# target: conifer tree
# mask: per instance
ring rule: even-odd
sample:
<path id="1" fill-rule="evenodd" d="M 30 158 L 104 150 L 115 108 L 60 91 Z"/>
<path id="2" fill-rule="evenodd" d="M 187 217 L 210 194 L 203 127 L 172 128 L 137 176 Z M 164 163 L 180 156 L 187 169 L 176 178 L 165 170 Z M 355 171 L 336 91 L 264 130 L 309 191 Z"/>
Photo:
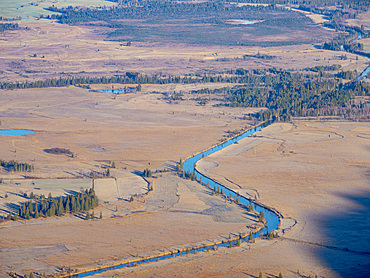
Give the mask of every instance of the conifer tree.
<path id="1" fill-rule="evenodd" d="M 259 222 L 263 222 L 264 220 L 264 212 L 262 211 L 260 211 L 259 216 Z"/>

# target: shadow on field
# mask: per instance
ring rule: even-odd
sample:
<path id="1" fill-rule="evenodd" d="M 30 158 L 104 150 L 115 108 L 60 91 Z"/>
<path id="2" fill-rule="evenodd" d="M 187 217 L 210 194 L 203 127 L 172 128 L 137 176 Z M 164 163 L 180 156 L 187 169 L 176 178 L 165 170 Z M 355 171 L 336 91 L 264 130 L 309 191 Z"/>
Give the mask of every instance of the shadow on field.
<path id="1" fill-rule="evenodd" d="M 336 214 L 327 215 L 323 215 L 321 227 L 323 234 L 326 238 L 327 245 L 339 247 L 335 250 L 328 248 L 316 248 L 316 255 L 341 277 L 370 277 L 370 190 L 360 195 L 346 195 L 342 194 L 341 197 L 350 201 L 351 206 L 338 208 Z"/>

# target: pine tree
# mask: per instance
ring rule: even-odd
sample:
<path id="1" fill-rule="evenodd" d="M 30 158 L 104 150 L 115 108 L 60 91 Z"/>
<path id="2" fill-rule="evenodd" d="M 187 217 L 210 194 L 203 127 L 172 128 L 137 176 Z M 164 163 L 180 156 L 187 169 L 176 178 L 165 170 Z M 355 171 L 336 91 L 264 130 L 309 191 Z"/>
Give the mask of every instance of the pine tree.
<path id="1" fill-rule="evenodd" d="M 29 278 L 34 278 L 34 274 L 31 272 L 29 276 Z"/>
<path id="2" fill-rule="evenodd" d="M 260 278 L 264 277 L 262 276 L 262 272 L 259 273 L 259 278 Z"/>
<path id="3" fill-rule="evenodd" d="M 278 276 L 279 278 L 283 278 L 283 276 L 281 272 L 280 272 Z"/>
<path id="4" fill-rule="evenodd" d="M 264 212 L 262 211 L 260 211 L 259 216 L 259 222 L 264 222 Z"/>
<path id="5" fill-rule="evenodd" d="M 102 219 L 103 217 L 102 212 L 100 210 L 100 214 L 99 218 Z"/>
<path id="6" fill-rule="evenodd" d="M 65 210 L 67 212 L 71 211 L 70 205 L 70 201 L 68 200 L 67 199 Z"/>
<path id="7" fill-rule="evenodd" d="M 86 216 L 85 220 L 89 220 L 90 219 L 90 215 L 88 211 L 86 214 Z"/>

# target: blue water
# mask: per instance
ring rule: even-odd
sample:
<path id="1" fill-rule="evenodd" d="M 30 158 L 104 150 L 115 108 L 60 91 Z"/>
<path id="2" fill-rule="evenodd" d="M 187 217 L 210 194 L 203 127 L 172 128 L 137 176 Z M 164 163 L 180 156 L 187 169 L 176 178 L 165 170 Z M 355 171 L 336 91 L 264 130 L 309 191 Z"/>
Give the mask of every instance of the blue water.
<path id="1" fill-rule="evenodd" d="M 226 147 L 231 145 L 240 140 L 247 137 L 260 130 L 264 127 L 270 123 L 267 123 L 251 129 L 236 137 L 232 138 L 225 142 L 221 144 L 211 148 L 192 157 L 186 160 L 183 165 L 183 170 L 186 172 L 195 173 L 198 180 L 208 185 L 213 189 L 221 191 L 223 189 L 225 196 L 231 196 L 234 200 L 239 197 L 239 203 L 246 206 L 253 202 L 253 201 L 229 189 L 218 183 L 212 179 L 204 175 L 195 169 L 196 163 L 201 159 Z M 263 230 L 263 234 L 264 233 L 278 228 L 279 222 L 279 217 L 271 210 L 254 203 L 255 205 L 255 209 L 259 214 L 262 210 L 265 215 L 265 219 L 267 222 L 267 224 Z"/>
<path id="2" fill-rule="evenodd" d="M 125 91 L 123 90 L 98 90 L 99 92 L 108 93 L 118 94 L 125 93 Z"/>
<path id="3" fill-rule="evenodd" d="M 367 78 L 367 76 L 370 72 L 370 66 L 366 68 L 362 73 L 356 80 L 358 81 L 362 79 L 363 78 Z"/>
<path id="4" fill-rule="evenodd" d="M 247 206 L 252 203 L 254 203 L 254 207 L 257 212 L 263 211 L 265 215 L 265 220 L 267 221 L 267 225 L 263 229 L 252 235 L 253 238 L 257 238 L 269 231 L 277 228 L 279 224 L 279 218 L 274 212 L 267 208 L 261 206 L 231 190 L 225 187 L 208 177 L 202 174 L 195 169 L 195 165 L 199 160 L 228 146 L 242 139 L 247 137 L 260 130 L 271 123 L 265 123 L 255 128 L 251 129 L 240 135 L 196 155 L 186 160 L 183 165 L 183 170 L 186 172 L 195 172 L 197 179 L 207 184 L 214 189 L 223 189 L 226 196 L 231 196 L 234 200 L 237 196 L 241 205 Z M 123 268 L 136 266 L 142 264 L 160 261 L 189 254 L 193 254 L 197 252 L 207 252 L 207 247 L 200 247 L 196 249 L 188 249 L 188 252 L 175 250 L 169 255 L 160 255 L 147 259 L 142 259 L 138 258 L 135 262 L 128 262 L 105 268 L 103 267 L 98 270 L 88 271 L 84 273 L 73 275 L 70 277 L 85 277 L 111 270 L 119 269 Z M 230 242 L 226 241 L 221 243 L 212 245 L 208 247 L 211 250 L 221 247 L 229 247 Z M 248 235 L 244 237 L 239 237 L 240 244 L 241 243 L 249 240 Z M 231 242 L 231 245 L 237 245 L 237 239 Z"/>
<path id="5" fill-rule="evenodd" d="M 32 134 L 36 132 L 36 131 L 29 130 L 17 129 L 12 129 L 8 130 L 0 130 L 0 135 L 6 135 L 17 136 L 21 136 L 29 134 Z"/>
<path id="6" fill-rule="evenodd" d="M 244 20 L 239 21 L 241 22 L 241 24 L 247 25 L 257 23 L 260 21 L 254 21 Z"/>

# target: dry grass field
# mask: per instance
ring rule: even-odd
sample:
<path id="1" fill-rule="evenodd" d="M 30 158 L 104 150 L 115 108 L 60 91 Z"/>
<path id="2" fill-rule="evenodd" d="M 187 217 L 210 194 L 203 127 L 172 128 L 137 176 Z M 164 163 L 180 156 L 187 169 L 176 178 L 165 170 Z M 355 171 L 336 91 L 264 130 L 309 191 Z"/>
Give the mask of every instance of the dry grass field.
<path id="1" fill-rule="evenodd" d="M 118 168 L 114 174 L 119 177 L 124 170 L 142 170 L 146 168 L 160 169 L 174 167 L 174 162 L 186 157 L 215 143 L 229 130 L 239 129 L 249 123 L 241 118 L 248 112 L 259 111 L 259 109 L 235 109 L 224 107 L 212 107 L 212 101 L 206 106 L 199 106 L 195 100 L 187 100 L 169 103 L 161 92 L 184 91 L 224 85 L 220 84 L 197 84 L 195 85 L 183 85 L 143 86 L 142 92 L 115 96 L 110 93 L 91 92 L 77 87 L 16 90 L 3 92 L 0 96 L 2 129 L 15 128 L 37 130 L 35 134 L 20 136 L 0 136 L 1 144 L 0 149 L 2 160 L 16 160 L 34 164 L 36 171 L 28 175 L 46 178 L 61 177 L 67 178 L 86 177 L 91 170 L 103 172 L 109 161 L 115 161 Z M 49 154 L 44 150 L 57 147 L 69 149 L 75 156 Z M 116 84 L 116 89 L 121 85 Z"/>
<path id="2" fill-rule="evenodd" d="M 0 274 L 3 278 L 7 272 L 28 273 L 32 271 L 50 274 L 57 272 L 64 266 L 73 268 L 90 267 L 102 262 L 106 262 L 124 258 L 130 258 L 168 248 L 176 250 L 176 246 L 189 247 L 200 242 L 208 243 L 219 238 L 226 239 L 230 233 L 241 232 L 247 232 L 246 225 L 256 223 L 256 218 L 251 215 L 246 215 L 243 209 L 220 198 L 211 196 L 210 192 L 196 182 L 186 181 L 171 174 L 164 174 L 155 182 L 155 190 L 144 200 L 138 199 L 133 202 L 122 201 L 110 204 L 106 204 L 95 209 L 96 217 L 101 210 L 104 216 L 102 220 L 85 221 L 73 216 L 65 217 L 60 219 L 52 218 L 38 220 L 10 222 L 1 225 L 1 247 L 0 258 L 2 262 L 0 269 Z M 114 206 L 119 207 L 116 213 Z"/>
<path id="3" fill-rule="evenodd" d="M 312 45 L 301 45 L 263 48 L 259 47 L 235 46 L 200 46 L 168 43 L 164 44 L 155 43 L 133 42 L 131 46 L 121 46 L 119 42 L 105 40 L 105 35 L 98 29 L 91 27 L 71 26 L 45 20 L 40 20 L 36 22 L 20 22 L 22 29 L 0 33 L 0 64 L 1 72 L 0 81 L 3 82 L 75 76 L 110 76 L 118 74 L 124 74 L 128 71 L 134 71 L 151 74 L 168 74 L 179 75 L 191 73 L 204 73 L 216 71 L 222 71 L 232 68 L 244 68 L 249 69 L 273 67 L 287 69 L 299 69 L 321 65 L 341 64 L 344 70 L 356 69 L 360 72 L 365 68 L 367 59 L 362 57 L 356 60 L 356 55 L 346 53 L 348 60 L 340 60 L 339 56 L 343 53 L 317 49 Z M 258 53 L 276 56 L 273 60 L 266 60 L 254 58 L 242 59 L 244 54 L 253 55 Z"/>
<path id="4" fill-rule="evenodd" d="M 273 124 L 257 134 L 256 137 L 248 138 L 220 152 L 205 159 L 198 164 L 201 171 L 204 167 L 206 173 L 225 183 L 226 178 L 242 187 L 258 191 L 259 201 L 275 208 L 286 217 L 297 220 L 297 225 L 285 234 L 286 238 L 344 248 L 348 248 L 349 252 L 285 241 L 279 242 L 272 248 L 257 251 L 256 258 L 263 257 L 264 266 L 259 263 L 260 259 L 251 260 L 242 267 L 246 272 L 258 265 L 267 273 L 275 273 L 281 270 L 290 278 L 297 269 L 303 274 L 312 276 L 316 274 L 325 277 L 350 277 L 352 272 L 364 277 L 370 272 L 369 257 L 369 241 L 365 232 L 369 229 L 367 212 L 369 208 L 369 178 L 370 156 L 369 151 L 370 127 L 369 123 L 344 123 L 336 122 L 328 123 L 302 122 L 293 124 Z M 257 271 L 251 271 L 251 275 L 258 275 Z M 226 264 L 229 268 L 237 263 Z M 236 186 L 229 182 L 230 187 Z"/>
<path id="5" fill-rule="evenodd" d="M 370 29 L 370 11 L 368 11 L 366 12 L 360 13 L 358 17 L 355 19 L 348 19 L 346 22 L 348 25 L 360 27 L 360 29 L 362 25 L 366 31 Z"/>
<path id="6" fill-rule="evenodd" d="M 5 216 L 10 212 L 17 212 L 19 205 L 28 200 L 23 194 L 32 192 L 56 197 L 78 192 L 93 186 L 100 200 L 99 206 L 93 210 L 96 218 L 101 212 L 104 219 L 84 220 L 84 214 L 28 220 L 0 222 L 0 277 L 8 277 L 10 271 L 28 275 L 31 271 L 49 274 L 60 272 L 62 267 L 81 269 L 162 251 L 228 238 L 230 234 L 248 231 L 257 221 L 255 215 L 220 197 L 213 196 L 209 190 L 195 182 L 181 179 L 174 173 L 154 173 L 154 178 L 144 180 L 141 172 L 146 168 L 153 170 L 174 170 L 178 161 L 218 143 L 228 132 L 247 127 L 252 123 L 242 118 L 245 114 L 258 112 L 261 108 L 213 107 L 219 101 L 211 100 L 203 107 L 189 91 L 205 88 L 213 89 L 234 85 L 221 83 L 155 85 L 143 84 L 140 92 L 124 94 L 101 93 L 96 90 L 137 86 L 133 84 L 90 85 L 93 91 L 75 86 L 66 87 L 0 91 L 0 129 L 30 129 L 38 132 L 23 136 L 0 136 L 0 159 L 31 163 L 36 169 L 31 173 L 0 171 L 0 215 Z M 365 277 L 370 274 L 369 255 L 369 228 L 370 124 L 354 122 L 296 122 L 292 123 L 276 123 L 198 163 L 198 169 L 243 194 L 257 197 L 260 202 L 277 209 L 283 216 L 279 240 L 257 240 L 256 244 L 243 243 L 239 248 L 222 248 L 213 252 L 205 252 L 137 267 L 102 273 L 96 277 L 258 277 L 260 271 L 264 277 L 277 277 L 280 271 L 285 277 Z M 20 0 L 8 5 L 0 4 L 0 14 L 17 15 L 22 4 L 22 19 L 19 29 L 0 33 L 0 82 L 32 81 L 63 77 L 123 75 L 127 72 L 172 75 L 199 74 L 219 72 L 233 68 L 256 69 L 273 67 L 293 70 L 317 66 L 340 64 L 343 70 L 364 71 L 370 59 L 345 52 L 323 50 L 312 44 L 291 45 L 271 47 L 243 46 L 189 45 L 180 43 L 132 42 L 131 46 L 123 46 L 120 42 L 105 40 L 111 29 L 99 26 L 68 25 L 45 19 L 35 20 L 34 15 L 52 2 L 48 0 L 35 6 Z M 310 38 L 308 30 L 290 35 L 254 37 L 248 33 L 250 40 L 283 41 L 295 36 L 303 40 Z M 368 13 L 347 21 L 349 25 L 368 27 Z M 117 168 L 110 168 L 111 178 L 92 178 L 92 173 L 104 173 L 113 161 Z M 313 22 L 315 28 L 326 21 L 325 17 L 305 13 Z M 170 101 L 165 97 L 180 91 L 185 93 L 184 101 Z M 49 148 L 67 148 L 73 155 L 46 153 Z M 253 55 L 258 53 L 277 56 L 271 59 L 243 58 L 244 54 Z M 79 4 L 81 0 L 55 2 L 58 7 Z M 328 40 L 337 34 L 325 29 L 322 41 Z M 112 2 L 93 0 L 90 4 L 95 5 Z M 361 39 L 367 51 L 369 47 L 368 39 Z M 148 193 L 148 181 L 155 187 Z M 345 53 L 348 60 L 339 59 Z"/>

